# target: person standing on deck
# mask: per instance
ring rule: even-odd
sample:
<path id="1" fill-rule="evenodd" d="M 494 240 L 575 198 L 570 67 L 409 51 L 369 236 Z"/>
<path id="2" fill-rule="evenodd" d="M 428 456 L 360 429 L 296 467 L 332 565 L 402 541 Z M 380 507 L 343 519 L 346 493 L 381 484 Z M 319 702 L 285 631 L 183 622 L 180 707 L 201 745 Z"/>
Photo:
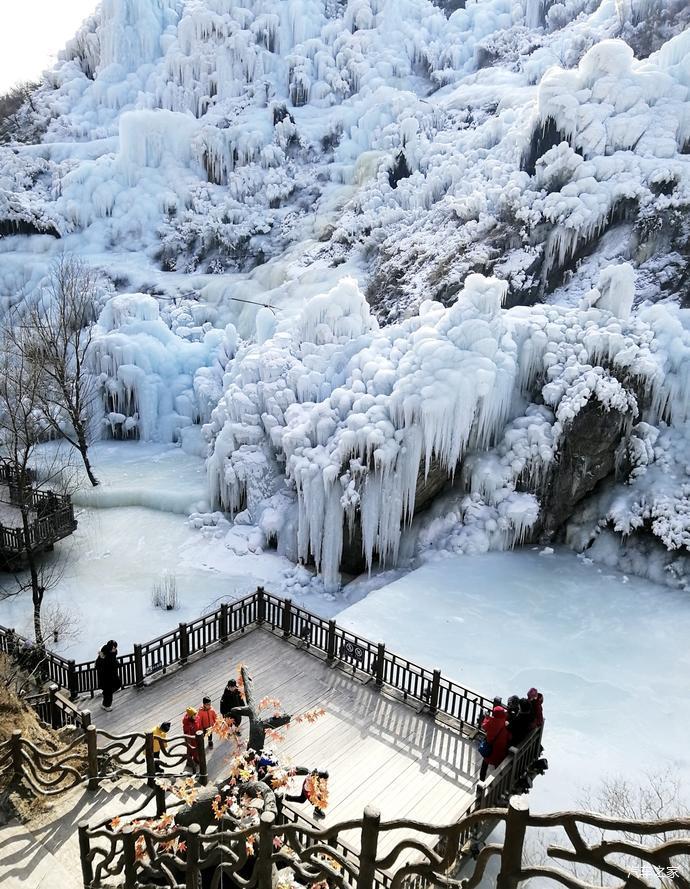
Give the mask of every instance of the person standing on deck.
<path id="1" fill-rule="evenodd" d="M 217 719 L 217 713 L 211 704 L 211 700 L 208 696 L 203 698 L 202 706 L 198 712 L 199 727 L 203 731 L 208 739 L 208 748 L 213 750 L 213 736 L 212 731 Z"/>
<path id="2" fill-rule="evenodd" d="M 121 688 L 122 683 L 119 674 L 119 667 L 117 653 L 117 644 L 116 640 L 109 640 L 100 650 L 96 660 L 96 670 L 98 681 L 98 686 L 103 692 L 101 708 L 107 711 L 112 710 L 112 702 L 114 693 Z"/>
<path id="3" fill-rule="evenodd" d="M 509 714 L 508 725 L 511 737 L 511 744 L 516 747 L 520 745 L 527 737 L 532 729 L 533 715 L 531 704 L 527 698 L 520 698 L 519 705 L 517 713 Z"/>
<path id="4" fill-rule="evenodd" d="M 182 729 L 185 737 L 187 756 L 186 760 L 187 764 L 195 774 L 199 759 L 196 744 L 196 732 L 201 729 L 196 708 L 190 706 L 186 711 L 182 721 Z"/>
<path id="5" fill-rule="evenodd" d="M 533 687 L 528 690 L 527 698 L 530 702 L 532 711 L 532 723 L 531 728 L 541 727 L 544 723 L 543 706 L 543 695 L 535 688 Z"/>
<path id="6" fill-rule="evenodd" d="M 225 719 L 232 719 L 237 727 L 239 733 L 242 718 L 240 715 L 231 715 L 231 709 L 244 706 L 245 702 L 235 679 L 230 679 L 227 684 L 220 701 L 220 708 L 221 716 Z"/>
<path id="7" fill-rule="evenodd" d="M 485 780 L 489 765 L 496 767 L 503 761 L 507 754 L 511 739 L 507 724 L 507 712 L 505 708 L 497 705 L 493 707 L 492 714 L 486 717 L 482 724 L 482 729 L 485 733 L 485 741 L 481 743 L 489 746 L 488 752 L 483 753 L 483 761 L 480 772 L 480 781 Z"/>
<path id="8" fill-rule="evenodd" d="M 162 773 L 163 769 L 160 760 L 160 756 L 161 752 L 166 750 L 167 744 L 167 735 L 171 727 L 169 720 L 161 723 L 153 729 L 153 756 L 155 764 L 155 774 Z"/>

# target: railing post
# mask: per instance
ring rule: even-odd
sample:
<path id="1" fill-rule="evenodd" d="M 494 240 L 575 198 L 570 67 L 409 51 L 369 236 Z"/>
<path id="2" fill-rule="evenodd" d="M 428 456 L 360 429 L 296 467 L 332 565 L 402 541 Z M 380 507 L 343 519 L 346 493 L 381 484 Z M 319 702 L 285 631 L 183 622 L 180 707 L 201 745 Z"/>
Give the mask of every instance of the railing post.
<path id="1" fill-rule="evenodd" d="M 521 797 L 512 797 L 509 801 L 506 822 L 506 830 L 501 859 L 501 868 L 497 878 L 496 889 L 517 889 L 522 869 L 522 857 L 525 833 L 529 816 L 529 808 L 525 799 Z"/>
<path id="2" fill-rule="evenodd" d="M 11 737 L 11 749 L 14 775 L 17 779 L 21 779 L 23 775 L 23 763 L 22 740 L 22 734 L 20 730 L 13 730 Z"/>
<path id="3" fill-rule="evenodd" d="M 200 885 L 200 871 L 199 867 L 200 851 L 200 838 L 201 826 L 197 823 L 193 823 L 188 827 L 186 838 L 186 881 L 185 885 L 186 889 L 199 889 Z"/>
<path id="4" fill-rule="evenodd" d="M 80 712 L 80 719 L 82 731 L 86 733 L 88 727 L 92 722 L 91 714 L 90 710 L 84 710 Z"/>
<path id="5" fill-rule="evenodd" d="M 133 648 L 134 654 L 135 682 L 136 687 L 139 688 L 143 687 L 144 683 L 144 665 L 142 648 L 142 644 L 134 644 Z"/>
<path id="6" fill-rule="evenodd" d="M 381 814 L 377 808 L 368 805 L 364 810 L 361 833 L 360 867 L 355 889 L 372 889 L 374 882 L 379 831 Z"/>
<path id="7" fill-rule="evenodd" d="M 89 824 L 85 821 L 81 821 L 78 826 L 79 843 L 81 866 L 83 878 L 83 882 L 85 889 L 90 889 L 94 879 L 92 862 L 90 858 L 90 839 L 88 835 Z"/>
<path id="8" fill-rule="evenodd" d="M 49 696 L 49 702 L 50 722 L 52 729 L 59 729 L 61 726 L 61 719 L 56 700 L 56 695 L 59 690 L 57 684 L 51 683 L 48 690 Z"/>
<path id="9" fill-rule="evenodd" d="M 327 643 L 327 659 L 330 661 L 334 660 L 336 647 L 336 622 L 333 620 L 329 620 L 328 624 Z"/>
<path id="10" fill-rule="evenodd" d="M 153 788 L 157 786 L 156 781 L 156 764 L 154 756 L 154 741 L 153 732 L 149 731 L 145 733 L 145 756 L 147 776 L 147 783 L 149 787 Z"/>
<path id="11" fill-rule="evenodd" d="M 67 677 L 69 696 L 72 701 L 76 700 L 79 692 L 76 668 L 76 664 L 74 660 L 68 660 Z"/>
<path id="12" fill-rule="evenodd" d="M 196 742 L 196 748 L 198 760 L 199 772 L 199 781 L 202 786 L 206 786 L 208 783 L 208 775 L 206 754 L 205 741 L 205 735 L 203 731 L 199 730 L 195 732 Z"/>
<path id="13" fill-rule="evenodd" d="M 229 634 L 229 611 L 227 603 L 221 603 L 220 610 L 220 618 L 219 637 L 221 642 L 223 643 L 227 642 Z"/>
<path id="14" fill-rule="evenodd" d="M 508 753 L 512 756 L 511 767 L 511 773 L 509 789 L 509 794 L 513 794 L 515 791 L 516 782 L 518 777 L 516 773 L 518 764 L 518 748 L 514 746 L 508 747 Z"/>
<path id="15" fill-rule="evenodd" d="M 257 598 L 257 623 L 260 627 L 265 621 L 265 608 L 266 604 L 265 595 L 265 589 L 261 586 L 257 586 L 256 594 Z"/>
<path id="16" fill-rule="evenodd" d="M 441 675 L 440 670 L 433 670 L 428 707 L 430 714 L 435 715 L 438 709 Z"/>
<path id="17" fill-rule="evenodd" d="M 179 647 L 180 653 L 179 658 L 181 664 L 186 664 L 189 653 L 189 644 L 187 627 L 187 623 L 180 623 L 178 628 L 180 636 Z"/>
<path id="18" fill-rule="evenodd" d="M 95 725 L 89 725 L 86 729 L 87 757 L 87 773 L 89 778 L 88 785 L 88 789 L 92 791 L 97 790 L 99 786 L 98 752 L 97 747 L 97 731 Z"/>
<path id="19" fill-rule="evenodd" d="M 123 842 L 124 876 L 126 889 L 134 889 L 137 880 L 136 867 L 136 838 L 134 834 L 134 829 L 131 824 L 127 824 L 122 829 L 121 834 Z"/>
<path id="20" fill-rule="evenodd" d="M 276 815 L 272 812 L 265 812 L 261 815 L 259 829 L 259 842 L 258 853 L 255 866 L 257 878 L 257 889 L 271 889 L 273 883 L 272 876 L 272 867 L 273 839 L 272 830 Z"/>
<path id="21" fill-rule="evenodd" d="M 154 781 L 156 806 L 156 813 L 159 817 L 166 813 L 167 808 L 166 799 L 166 793 L 163 787 Z"/>
<path id="22" fill-rule="evenodd" d="M 385 644 L 380 642 L 377 647 L 375 681 L 376 685 L 379 687 L 383 686 L 385 663 Z"/>
<path id="23" fill-rule="evenodd" d="M 283 604 L 282 627 L 283 636 L 287 638 L 291 635 L 292 600 L 285 598 Z"/>

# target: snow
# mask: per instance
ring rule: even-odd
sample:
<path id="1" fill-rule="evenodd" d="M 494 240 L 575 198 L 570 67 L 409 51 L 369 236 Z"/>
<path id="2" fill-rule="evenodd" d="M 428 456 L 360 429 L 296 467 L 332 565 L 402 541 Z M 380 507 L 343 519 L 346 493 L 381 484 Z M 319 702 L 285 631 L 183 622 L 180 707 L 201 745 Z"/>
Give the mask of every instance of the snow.
<path id="1" fill-rule="evenodd" d="M 686 643 L 690 604 L 685 594 L 597 567 L 559 548 L 554 552 L 531 550 L 521 552 L 449 557 L 432 562 L 364 598 L 338 615 L 338 623 L 371 639 L 383 639 L 390 649 L 489 696 L 524 695 L 532 685 L 544 693 L 544 744 L 550 770 L 535 782 L 528 801 L 534 812 L 573 808 L 584 787 L 621 774 L 633 780 L 646 772 L 659 773 L 669 766 L 685 785 L 690 779 L 690 758 L 686 742 L 690 721 L 682 706 L 690 660 Z"/>
<path id="2" fill-rule="evenodd" d="M 77 618 L 78 639 L 61 639 L 54 648 L 64 655 L 81 660 L 91 660 L 105 638 L 117 638 L 123 651 L 169 630 L 178 622 L 195 619 L 207 610 L 253 591 L 258 584 L 274 590 L 294 587 L 292 563 L 265 548 L 265 538 L 254 528 L 233 528 L 222 515 L 210 516 L 205 501 L 204 460 L 186 455 L 180 448 L 159 444 L 106 442 L 92 446 L 91 453 L 95 473 L 102 484 L 94 490 L 82 476 L 74 498 L 78 528 L 74 534 L 56 545 L 58 572 L 56 585 L 47 591 L 44 606 L 46 613 L 57 603 Z M 31 601 L 26 596 L 0 601 L 0 623 L 31 637 Z M 181 607 L 171 612 L 155 608 L 151 602 L 152 587 L 167 573 L 176 579 Z M 295 590 L 301 603 L 330 617 L 339 606 L 337 601 L 310 590 L 306 578 Z M 39 460 L 53 461 L 54 446 L 45 446 L 38 454 Z"/>

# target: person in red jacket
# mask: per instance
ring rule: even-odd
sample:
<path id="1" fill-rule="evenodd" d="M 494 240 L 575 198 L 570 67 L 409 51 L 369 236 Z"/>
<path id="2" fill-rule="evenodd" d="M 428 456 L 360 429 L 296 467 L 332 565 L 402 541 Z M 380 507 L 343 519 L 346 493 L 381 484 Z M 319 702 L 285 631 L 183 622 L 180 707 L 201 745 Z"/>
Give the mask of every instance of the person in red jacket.
<path id="1" fill-rule="evenodd" d="M 212 731 L 217 719 L 217 715 L 215 710 L 212 706 L 211 700 L 208 696 L 203 698 L 202 706 L 198 712 L 197 716 L 200 728 L 208 739 L 208 748 L 213 750 L 213 736 Z"/>
<path id="2" fill-rule="evenodd" d="M 488 755 L 484 756 L 480 772 L 480 780 L 483 781 L 486 777 L 489 765 L 496 767 L 503 761 L 507 754 L 510 743 L 510 734 L 507 724 L 507 710 L 502 706 L 498 705 L 493 707 L 493 712 L 482 721 L 482 729 L 485 733 L 486 740 L 491 746 L 491 751 Z"/>
<path id="3" fill-rule="evenodd" d="M 200 728 L 199 719 L 197 714 L 197 710 L 193 707 L 188 707 L 182 721 L 182 728 L 186 743 L 187 757 L 187 766 L 191 767 L 192 771 L 196 773 L 196 768 L 199 760 L 196 744 L 196 733 Z"/>

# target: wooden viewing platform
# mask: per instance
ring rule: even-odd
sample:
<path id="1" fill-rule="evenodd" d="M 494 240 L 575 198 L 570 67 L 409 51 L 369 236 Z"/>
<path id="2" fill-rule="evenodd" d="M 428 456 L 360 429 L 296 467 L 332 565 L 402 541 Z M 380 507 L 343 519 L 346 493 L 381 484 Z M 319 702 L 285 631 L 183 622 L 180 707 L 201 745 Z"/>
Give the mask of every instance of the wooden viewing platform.
<path id="1" fill-rule="evenodd" d="M 51 549 L 56 542 L 72 534 L 77 526 L 72 503 L 69 496 L 20 485 L 12 467 L 6 463 L 0 463 L 0 570 L 15 570 L 22 562 L 30 550 L 35 553 Z M 28 515 L 28 530 L 24 528 L 23 511 Z M 27 476 L 27 484 L 33 484 L 33 474 Z"/>
<path id="2" fill-rule="evenodd" d="M 161 721 L 170 720 L 173 734 L 180 734 L 183 713 L 188 706 L 200 707 L 203 695 L 211 697 L 216 709 L 227 679 L 235 677 L 238 664 L 246 664 L 258 694 L 278 698 L 286 712 L 295 714 L 323 706 L 327 713 L 314 724 L 297 724 L 283 730 L 286 740 L 273 746 L 282 763 L 329 770 L 329 804 L 325 825 L 361 817 L 363 805 L 375 801 L 384 819 L 407 817 L 430 822 L 458 820 L 474 803 L 480 762 L 474 743 L 460 729 L 435 720 L 421 712 L 423 707 L 413 707 L 378 689 L 373 680 L 358 681 L 344 664 L 331 665 L 270 631 L 259 628 L 144 689 L 128 689 L 115 695 L 113 712 L 103 711 L 95 702 L 91 712 L 97 727 L 115 735 L 152 730 Z M 207 754 L 209 778 L 214 784 L 225 776 L 232 744 L 216 741 L 216 748 Z M 312 807 L 306 803 L 295 807 L 306 820 L 311 822 Z M 355 832 L 343 835 L 357 851 L 359 839 Z M 242 723 L 247 734 L 247 720 Z"/>
<path id="3" fill-rule="evenodd" d="M 325 819 L 314 823 L 312 805 L 284 801 L 278 823 L 271 811 L 262 814 L 257 869 L 259 889 L 270 889 L 267 867 L 274 850 L 273 837 L 284 837 L 302 861 L 322 868 L 310 856 L 324 840 L 345 871 L 334 881 L 342 889 L 391 889 L 404 873 L 426 875 L 407 884 L 412 889 L 425 889 L 454 869 L 459 849 L 487 833 L 507 812 L 500 808 L 540 758 L 541 728 L 536 728 L 484 782 L 478 781 L 480 764 L 474 741 L 482 711 L 491 706 L 491 700 L 354 633 L 259 588 L 252 593 L 118 656 L 122 688 L 110 713 L 99 708 L 95 662 L 75 663 L 41 648 L 41 677 L 56 684 L 30 701 L 42 719 L 55 727 L 71 724 L 78 735 L 61 751 L 45 754 L 16 732 L 0 748 L 0 773 L 9 771 L 36 793 L 62 793 L 81 784 L 93 793 L 124 777 L 153 791 L 126 818 L 153 806 L 158 815 L 169 810 L 170 796 L 156 780 L 152 729 L 163 721 L 171 721 L 170 746 L 161 759 L 169 778 L 179 778 L 185 757 L 181 723 L 184 710 L 208 695 L 217 706 L 223 688 L 241 663 L 251 676 L 255 698 L 279 699 L 281 709 L 295 716 L 320 707 L 327 712 L 314 723 L 297 720 L 281 731 L 285 740 L 272 745 L 281 764 L 329 771 L 329 802 Z M 134 843 L 148 843 L 150 830 L 139 821 L 121 831 L 106 820 L 79 822 L 79 854 L 85 888 L 96 889 L 123 872 L 126 889 L 141 889 L 151 883 L 135 859 Z M 186 874 L 177 886 L 198 887 L 203 862 L 230 843 L 239 855 L 233 866 L 241 867 L 246 835 L 257 829 L 201 833 L 199 823 L 175 828 L 187 845 L 186 859 L 175 859 Z M 228 776 L 234 743 L 217 740 L 214 751 L 206 751 L 201 731 L 194 740 L 200 757 L 199 785 L 221 785 Z M 12 631 L 0 626 L 0 650 L 23 658 L 28 643 Z M 86 744 L 87 759 L 80 771 L 71 767 L 75 745 Z M 166 854 L 149 847 L 150 862 L 145 867 L 156 871 Z M 58 686 L 70 692 L 73 703 L 59 693 Z M 289 792 L 300 792 L 299 777 Z M 245 739 L 249 728 L 246 718 L 242 725 Z M 64 780 L 65 790 L 51 789 Z"/>

